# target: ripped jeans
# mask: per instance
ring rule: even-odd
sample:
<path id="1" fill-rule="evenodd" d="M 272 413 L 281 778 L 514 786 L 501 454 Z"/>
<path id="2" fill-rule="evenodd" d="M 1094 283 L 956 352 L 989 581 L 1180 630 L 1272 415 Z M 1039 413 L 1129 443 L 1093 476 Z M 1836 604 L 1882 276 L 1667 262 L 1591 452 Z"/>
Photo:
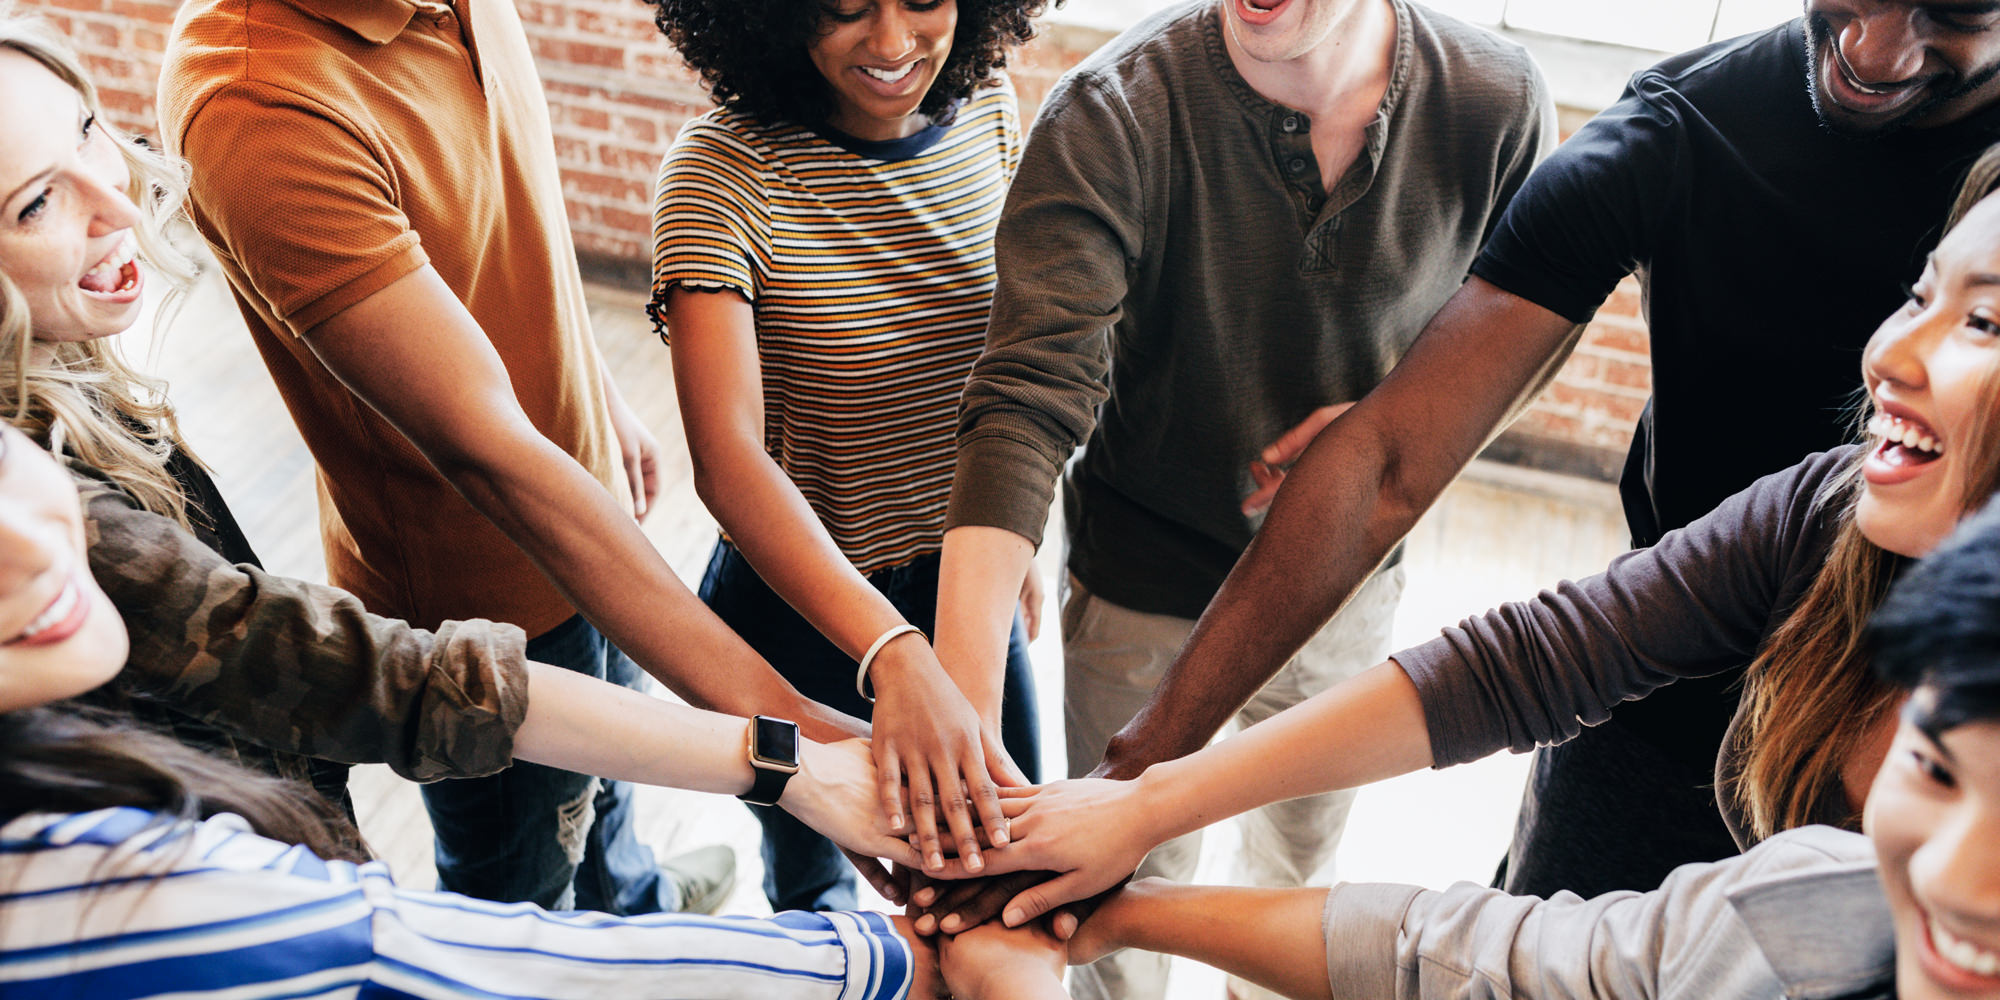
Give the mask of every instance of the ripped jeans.
<path id="1" fill-rule="evenodd" d="M 421 788 L 436 835 L 435 857 L 440 889 L 500 902 L 530 901 L 550 910 L 585 909 L 629 916 L 677 909 L 678 890 L 661 875 L 652 852 L 634 839 L 631 785 L 523 762 L 488 777 L 444 780 Z M 527 642 L 526 657 L 641 690 L 645 679 L 639 667 L 579 615 Z"/>

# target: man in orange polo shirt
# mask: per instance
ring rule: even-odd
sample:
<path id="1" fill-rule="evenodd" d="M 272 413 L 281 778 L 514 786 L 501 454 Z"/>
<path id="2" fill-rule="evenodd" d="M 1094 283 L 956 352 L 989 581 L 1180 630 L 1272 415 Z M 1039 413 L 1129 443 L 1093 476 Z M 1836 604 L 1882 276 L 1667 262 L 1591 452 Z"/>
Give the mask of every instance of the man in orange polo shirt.
<path id="1" fill-rule="evenodd" d="M 161 82 L 159 111 L 168 146 L 192 161 L 194 217 L 218 255 L 257 345 L 319 467 L 322 532 L 332 582 L 360 596 L 370 610 L 430 628 L 447 619 L 492 618 L 524 627 L 531 658 L 618 680 L 638 679 L 622 649 L 690 702 L 726 711 L 796 719 L 817 740 L 854 735 L 862 724 L 803 699 L 682 586 L 636 526 L 655 492 L 653 439 L 625 407 L 594 346 L 564 207 L 543 93 L 514 7 L 506 0 L 191 0 L 178 15 Z M 442 887 L 488 898 L 631 913 L 676 908 L 685 901 L 631 837 L 626 789 L 524 763 L 491 778 L 427 785 Z"/>

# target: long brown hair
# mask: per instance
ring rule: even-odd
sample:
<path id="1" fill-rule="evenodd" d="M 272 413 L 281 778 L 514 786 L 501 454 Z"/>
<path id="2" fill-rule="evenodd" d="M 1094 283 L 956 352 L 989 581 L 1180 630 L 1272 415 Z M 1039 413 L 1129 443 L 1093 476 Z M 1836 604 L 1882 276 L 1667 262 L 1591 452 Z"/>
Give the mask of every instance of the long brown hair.
<path id="1" fill-rule="evenodd" d="M 166 465 L 174 448 L 185 449 L 161 381 L 141 375 L 122 359 L 108 337 L 84 342 L 37 345 L 33 339 L 33 319 L 17 286 L 0 272 L 0 415 L 53 451 L 70 456 L 109 479 L 148 510 L 190 525 L 186 499 Z M 0 2 L 0 48 L 32 58 L 73 89 L 119 151 L 132 178 L 128 195 L 140 209 L 140 221 L 134 229 L 142 260 L 171 286 L 184 289 L 199 271 L 189 248 L 195 243 L 183 209 L 187 185 L 187 166 L 118 133 L 103 117 L 96 92 L 64 40 L 37 17 L 12 12 Z"/>
<path id="2" fill-rule="evenodd" d="M 1903 560 L 1868 541 L 1855 524 L 1854 508 L 1860 497 L 1860 454 L 1817 500 L 1825 509 L 1837 508 L 1837 528 L 1825 562 L 1800 602 L 1771 633 L 1745 675 L 1745 719 L 1735 742 L 1744 752 L 1735 792 L 1757 838 L 1817 821 L 1816 805 L 1843 795 L 1842 770 L 1855 748 L 1865 745 L 1872 730 L 1900 700 L 1901 692 L 1878 678 L 1870 668 L 1863 643 L 1863 626 L 1882 601 Z M 1968 434 L 1968 478 L 1963 495 L 1974 507 L 1993 494 L 2000 477 L 2000 417 L 1990 406 Z M 2000 187 L 2000 144 L 1994 145 L 1975 161 L 1952 207 L 1945 231 L 1957 226 L 1972 207 Z M 2000 376 L 1984 386 L 1986 398 L 2000 398 Z M 1856 426 L 1864 426 L 1873 408 L 1864 403 Z"/>
<path id="3" fill-rule="evenodd" d="M 0 714 L 0 824 L 33 812 L 82 812 L 118 806 L 133 806 L 158 812 L 167 817 L 197 820 L 224 813 L 241 815 L 259 835 L 287 843 L 302 844 L 323 858 L 365 862 L 368 856 L 358 832 L 322 798 L 298 783 L 261 774 L 145 730 L 122 714 L 71 700 Z"/>

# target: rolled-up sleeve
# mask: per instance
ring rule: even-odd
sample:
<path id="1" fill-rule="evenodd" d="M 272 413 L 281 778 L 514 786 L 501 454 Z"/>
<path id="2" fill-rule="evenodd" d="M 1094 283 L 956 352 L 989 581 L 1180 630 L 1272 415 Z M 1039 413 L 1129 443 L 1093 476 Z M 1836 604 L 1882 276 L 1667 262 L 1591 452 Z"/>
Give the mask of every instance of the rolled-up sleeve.
<path id="1" fill-rule="evenodd" d="M 435 633 L 369 613 L 344 590 L 271 575 L 251 566 L 231 564 L 168 518 L 140 510 L 120 493 L 98 489 L 86 506 L 91 571 L 122 616 L 131 637 L 131 652 L 121 684 L 267 747 L 348 763 L 385 763 L 404 777 L 419 781 L 493 773 L 512 763 L 514 734 L 525 716 L 528 693 L 524 632 L 514 626 L 479 620 L 444 623 Z"/>
<path id="2" fill-rule="evenodd" d="M 1045 102 L 1029 139 L 997 231 L 997 280 L 986 346 L 963 392 L 958 430 L 958 458 L 945 527 L 976 525 L 1006 528 L 1039 544 L 1061 468 L 1095 426 L 1097 409 L 1107 399 L 1111 330 L 1120 319 L 1133 261 L 1143 245 L 1142 186 L 1147 171 L 1130 136 L 1137 123 L 1118 95 L 1094 77 L 1074 75 L 1063 80 Z"/>

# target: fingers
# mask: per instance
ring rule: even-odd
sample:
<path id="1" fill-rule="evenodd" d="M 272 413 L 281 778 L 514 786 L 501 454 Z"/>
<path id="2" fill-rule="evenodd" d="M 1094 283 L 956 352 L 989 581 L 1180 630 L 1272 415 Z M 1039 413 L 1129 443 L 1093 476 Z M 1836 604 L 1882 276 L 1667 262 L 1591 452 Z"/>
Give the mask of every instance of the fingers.
<path id="1" fill-rule="evenodd" d="M 943 814 L 966 869 L 975 873 L 983 871 L 984 861 L 979 849 L 978 833 L 967 793 L 967 785 L 976 786 L 972 796 L 997 798 L 990 780 L 983 768 L 970 769 L 950 768 L 937 774 L 940 810 Z M 956 771 L 965 770 L 963 783 Z"/>
<path id="2" fill-rule="evenodd" d="M 841 847 L 841 852 L 876 892 L 893 904 L 901 905 L 908 896 L 905 885 L 898 881 L 896 874 L 907 874 L 903 869 L 893 874 L 876 859 L 858 854 Z"/>
<path id="3" fill-rule="evenodd" d="M 923 767 L 911 769 L 907 777 L 912 818 L 915 825 L 915 845 L 922 858 L 922 866 L 926 871 L 935 874 L 944 868 L 943 853 L 938 834 L 937 815 L 937 795 L 929 770 Z"/>
<path id="4" fill-rule="evenodd" d="M 894 836 L 883 835 L 873 840 L 865 855 L 885 859 L 895 864 L 914 869 L 921 866 L 921 860 L 917 851 L 905 838 Z"/>
<path id="5" fill-rule="evenodd" d="M 1019 894 L 1051 878 L 1053 873 L 1036 871 L 1018 873 L 952 887 L 928 912 L 937 917 L 939 929 L 946 933 L 957 933 L 981 925 L 998 917 L 1007 902 Z"/>
<path id="6" fill-rule="evenodd" d="M 1298 425 L 1287 431 L 1260 453 L 1260 459 L 1270 466 L 1287 466 L 1298 459 L 1328 424 L 1354 405 L 1350 402 L 1318 408 Z"/>
<path id="7" fill-rule="evenodd" d="M 1251 467 L 1252 477 L 1258 484 L 1259 488 L 1242 500 L 1241 509 L 1244 514 L 1254 514 L 1267 509 L 1274 499 L 1283 481 L 1284 473 L 1264 465 L 1260 462 L 1252 462 Z"/>
<path id="8" fill-rule="evenodd" d="M 1022 803 L 1021 810 L 1025 812 L 1025 803 L 1032 799 L 1042 791 L 1042 787 L 1024 784 L 1020 786 L 1010 786 L 1004 785 L 998 788 L 997 792 L 1004 804 L 1003 808 L 1012 808 L 1015 802 Z M 1008 812 L 1009 816 L 1018 815 L 1018 812 Z"/>
<path id="9" fill-rule="evenodd" d="M 1002 915 L 1003 923 L 1009 927 L 1017 927 L 1046 913 L 1058 906 L 1084 897 L 1089 894 L 1080 872 L 1070 872 L 1021 892 L 1008 902 Z"/>
<path id="10" fill-rule="evenodd" d="M 646 454 L 641 460 L 642 477 L 644 484 L 644 501 L 648 513 L 655 506 L 660 490 L 659 466 L 655 454 Z"/>
<path id="11" fill-rule="evenodd" d="M 639 456 L 635 453 L 625 456 L 625 467 L 635 518 L 643 520 L 648 512 L 648 487 Z"/>
<path id="12" fill-rule="evenodd" d="M 888 832 L 900 836 L 907 836 L 911 831 L 906 821 L 903 809 L 903 778 L 900 758 L 886 742 L 874 745 L 879 800 L 887 823 Z"/>
<path id="13" fill-rule="evenodd" d="M 1004 847 L 1010 840 L 1009 824 L 1003 809 L 997 786 L 982 774 L 978 783 L 970 789 L 972 805 L 992 847 Z"/>
<path id="14" fill-rule="evenodd" d="M 1025 631 L 1030 641 L 1039 638 L 1042 614 L 1043 592 L 1039 570 L 1031 562 L 1025 575 L 1019 599 L 1019 603 Z"/>

